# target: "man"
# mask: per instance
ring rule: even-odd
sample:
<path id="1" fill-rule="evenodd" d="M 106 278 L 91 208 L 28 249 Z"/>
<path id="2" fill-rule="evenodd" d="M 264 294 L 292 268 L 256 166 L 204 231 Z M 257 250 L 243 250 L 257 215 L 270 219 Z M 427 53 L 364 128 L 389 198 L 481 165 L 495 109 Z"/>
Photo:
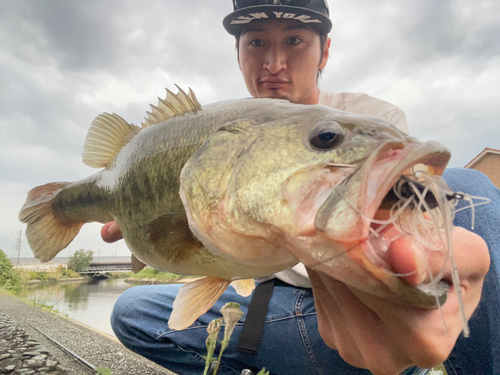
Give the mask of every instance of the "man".
<path id="1" fill-rule="evenodd" d="M 452 287 L 442 311 L 423 311 L 366 295 L 355 294 L 345 285 L 317 272 L 299 267 L 279 274 L 267 312 L 265 326 L 258 353 L 243 353 L 236 348 L 244 325 L 237 325 L 230 345 L 224 353 L 220 374 L 240 374 L 244 368 L 259 369 L 263 367 L 275 374 L 369 374 L 364 368 L 376 373 L 396 374 L 412 366 L 431 367 L 447 358 L 462 328 L 456 293 Z M 331 28 L 327 3 L 323 0 L 233 0 L 235 11 L 223 19 L 226 30 L 237 38 L 238 62 L 250 94 L 255 97 L 280 98 L 303 104 L 322 104 L 348 111 L 380 117 L 407 131 L 404 113 L 397 107 L 364 94 L 338 94 L 322 92 L 317 87 L 317 75 L 327 64 L 331 39 L 326 37 Z M 117 301 L 111 322 L 117 336 L 127 347 L 180 374 L 202 374 L 204 365 L 206 327 L 211 320 L 220 317 L 219 309 L 227 302 L 239 302 L 246 314 L 249 301 L 230 290 L 224 294 L 214 307 L 186 330 L 172 332 L 167 325 L 172 303 L 180 286 L 148 286 L 129 289 Z M 489 265 L 488 251 L 484 241 L 474 234 L 458 228 L 452 235 L 467 315 L 471 316 L 479 301 L 483 281 Z M 446 175 L 452 188 L 492 199 L 496 207 L 500 207 L 498 192 L 485 177 L 460 170 Z M 402 240 L 389 251 L 387 262 L 396 270 L 415 269 L 418 250 Z M 491 206 L 483 211 L 489 218 L 488 222 L 476 222 L 476 226 L 492 247 L 499 243 L 492 226 L 499 223 L 498 213 Z M 496 304 L 481 306 L 479 324 L 471 320 L 472 329 L 481 329 L 500 307 Z M 109 223 L 103 227 L 102 237 L 111 242 L 120 237 L 116 224 Z M 484 356 L 493 346 L 483 340 L 471 349 L 485 363 Z M 417 278 L 408 277 L 407 281 L 415 284 L 425 280 L 425 270 L 419 270 Z M 464 184 L 464 176 L 467 180 L 480 179 L 482 191 L 476 191 L 473 184 Z M 430 267 L 435 274 L 441 267 L 440 259 L 430 259 Z M 487 285 L 489 293 L 499 292 L 494 276 Z M 459 224 L 466 225 L 467 214 L 458 213 Z M 465 353 L 458 352 L 456 360 L 462 366 Z M 489 359 L 487 370 L 500 365 Z M 450 270 L 445 269 L 444 279 L 451 281 Z M 472 367 L 469 373 L 493 373 L 478 371 Z"/>

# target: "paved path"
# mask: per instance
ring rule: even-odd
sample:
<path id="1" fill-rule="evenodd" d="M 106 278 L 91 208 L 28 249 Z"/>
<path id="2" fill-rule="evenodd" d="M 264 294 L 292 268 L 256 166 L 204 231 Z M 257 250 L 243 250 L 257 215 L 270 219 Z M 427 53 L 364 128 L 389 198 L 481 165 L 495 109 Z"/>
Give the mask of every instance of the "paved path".
<path id="1" fill-rule="evenodd" d="M 95 367 L 109 368 L 113 375 L 175 375 L 175 374 L 128 350 L 113 337 L 84 325 L 73 320 L 53 313 L 48 313 L 29 305 L 14 297 L 0 295 L 0 312 L 8 323 L 9 329 L 27 333 L 26 340 L 37 343 L 51 359 L 58 362 L 60 369 L 64 369 L 68 375 L 85 375 L 94 373 L 48 339 L 43 334 L 65 347 Z"/>

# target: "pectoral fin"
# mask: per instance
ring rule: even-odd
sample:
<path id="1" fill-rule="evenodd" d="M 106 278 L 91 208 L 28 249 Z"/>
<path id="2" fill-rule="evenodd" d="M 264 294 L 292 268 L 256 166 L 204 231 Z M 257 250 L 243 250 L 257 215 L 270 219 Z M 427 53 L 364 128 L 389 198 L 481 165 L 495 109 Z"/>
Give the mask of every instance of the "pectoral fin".
<path id="1" fill-rule="evenodd" d="M 184 329 L 188 327 L 200 316 L 204 314 L 211 308 L 224 292 L 232 281 L 213 277 L 204 277 L 204 278 L 191 282 L 180 288 L 179 292 L 173 304 L 173 310 L 168 323 L 169 327 L 176 330 Z"/>
<path id="2" fill-rule="evenodd" d="M 149 223 L 147 228 L 149 240 L 152 242 L 155 249 L 165 257 L 169 257 L 168 262 L 173 265 L 189 260 L 193 255 L 197 251 L 203 246 L 192 234 L 189 228 L 188 221 L 185 212 L 174 213 L 160 215 Z M 169 249 L 167 254 L 163 249 Z"/>
<path id="3" fill-rule="evenodd" d="M 240 296 L 246 297 L 250 296 L 252 292 L 255 288 L 255 280 L 253 279 L 243 279 L 241 280 L 237 280 L 232 282 L 231 285 Z"/>

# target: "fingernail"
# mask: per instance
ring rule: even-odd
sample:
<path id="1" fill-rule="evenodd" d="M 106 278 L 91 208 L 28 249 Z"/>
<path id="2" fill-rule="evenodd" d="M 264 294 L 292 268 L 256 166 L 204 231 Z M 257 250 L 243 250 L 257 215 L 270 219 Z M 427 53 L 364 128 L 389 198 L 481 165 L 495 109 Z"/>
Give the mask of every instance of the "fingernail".
<path id="1" fill-rule="evenodd" d="M 419 284 L 425 281 L 427 276 L 428 262 L 428 257 L 426 251 L 420 243 L 414 243 L 414 248 L 413 252 L 415 259 L 417 279 Z"/>
<path id="2" fill-rule="evenodd" d="M 109 235 L 113 235 L 120 231 L 118 224 L 115 222 L 113 222 L 110 226 L 109 224 L 108 231 L 107 229 Z"/>

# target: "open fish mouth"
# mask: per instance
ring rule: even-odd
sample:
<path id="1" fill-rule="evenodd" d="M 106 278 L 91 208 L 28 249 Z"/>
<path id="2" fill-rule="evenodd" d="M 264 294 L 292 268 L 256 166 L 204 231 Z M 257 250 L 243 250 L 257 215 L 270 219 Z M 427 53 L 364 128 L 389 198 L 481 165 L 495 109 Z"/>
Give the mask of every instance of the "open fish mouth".
<path id="1" fill-rule="evenodd" d="M 401 179 L 411 180 L 416 170 L 423 172 L 430 176 L 441 176 L 451 156 L 447 148 L 437 142 L 417 143 L 419 142 L 405 143 L 387 142 L 378 147 L 353 173 L 334 189 L 318 211 L 315 220 L 315 229 L 331 241 L 339 244 L 345 250 L 328 255 L 327 251 L 315 253 L 312 257 L 317 263 L 305 263 L 312 268 L 325 272 L 352 287 L 381 297 L 401 300 L 416 306 L 432 309 L 445 302 L 448 285 L 443 281 L 426 284 L 415 287 L 403 281 L 387 267 L 377 261 L 378 253 L 373 256 L 372 235 L 379 221 L 390 221 L 391 217 L 381 215 L 390 215 L 390 211 L 384 207 L 396 203 L 390 193 L 397 183 L 401 186 Z M 421 215 L 423 210 L 413 210 Z"/>
<path id="2" fill-rule="evenodd" d="M 393 188 L 400 179 L 412 174 L 417 170 L 422 171 L 432 176 L 441 176 L 451 156 L 449 150 L 438 142 L 431 141 L 424 143 L 405 143 L 387 142 L 383 144 L 371 155 L 364 162 L 357 171 L 335 188 L 332 193 L 318 210 L 315 220 L 315 228 L 333 240 L 341 242 L 358 242 L 368 239 L 371 224 L 381 209 L 386 209 L 396 199 L 400 199 L 393 192 Z M 428 199 L 433 199 L 431 194 Z"/>

